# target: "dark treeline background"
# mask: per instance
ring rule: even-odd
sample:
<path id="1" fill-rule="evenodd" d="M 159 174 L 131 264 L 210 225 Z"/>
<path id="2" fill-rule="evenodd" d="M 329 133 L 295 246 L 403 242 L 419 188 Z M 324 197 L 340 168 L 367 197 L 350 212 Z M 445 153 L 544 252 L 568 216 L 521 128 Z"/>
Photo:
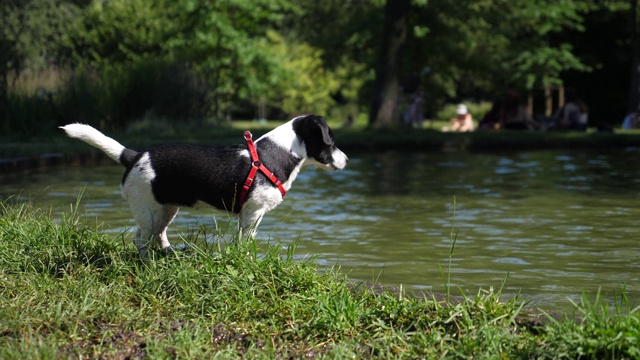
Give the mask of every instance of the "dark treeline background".
<path id="1" fill-rule="evenodd" d="M 387 0 L 174 0 L 1 0 L 0 5 L 0 129 L 6 134 L 32 134 L 53 129 L 57 125 L 74 121 L 97 124 L 108 129 L 123 129 L 133 121 L 162 119 L 173 122 L 200 121 L 219 123 L 231 119 L 284 118 L 307 111 L 345 120 L 348 115 L 369 116 L 374 125 L 392 124 L 398 120 L 397 111 L 385 115 L 374 111 L 388 99 L 398 108 L 405 93 L 423 90 L 425 115 L 432 118 L 444 105 L 462 101 L 484 103 L 512 89 L 532 98 L 536 114 L 545 112 L 543 94 L 562 86 L 574 87 L 590 107 L 590 124 L 618 124 L 626 113 L 638 107 L 636 72 L 633 65 L 637 22 L 637 0 Z"/>

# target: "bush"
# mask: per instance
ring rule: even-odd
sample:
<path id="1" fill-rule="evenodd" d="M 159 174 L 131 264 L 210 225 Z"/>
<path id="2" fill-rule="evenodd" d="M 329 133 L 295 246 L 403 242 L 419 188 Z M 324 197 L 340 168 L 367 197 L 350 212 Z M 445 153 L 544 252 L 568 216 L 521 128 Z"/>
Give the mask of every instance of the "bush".
<path id="1" fill-rule="evenodd" d="M 208 114 L 206 86 L 190 68 L 156 59 L 143 59 L 130 63 L 105 65 L 100 71 L 85 67 L 80 67 L 66 85 L 61 95 L 60 105 L 68 120 L 92 123 L 98 123 L 102 128 L 124 129 L 129 122 L 141 119 L 150 114 L 160 118 L 167 118 L 177 121 L 205 118 Z"/>
<path id="2" fill-rule="evenodd" d="M 54 128 L 57 120 L 57 116 L 52 94 L 43 91 L 39 94 L 28 95 L 22 94 L 9 94 L 7 98 L 4 120 L 0 123 L 0 128 L 3 134 L 22 137 L 25 136 L 37 134 L 48 131 Z"/>

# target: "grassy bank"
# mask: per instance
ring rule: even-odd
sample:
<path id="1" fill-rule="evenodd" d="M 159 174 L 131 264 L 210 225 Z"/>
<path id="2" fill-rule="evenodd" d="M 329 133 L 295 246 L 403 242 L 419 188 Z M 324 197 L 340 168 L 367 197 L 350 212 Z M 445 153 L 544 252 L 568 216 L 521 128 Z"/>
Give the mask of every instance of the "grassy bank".
<path id="1" fill-rule="evenodd" d="M 486 290 L 452 301 L 436 301 L 431 297 L 410 296 L 400 291 L 375 291 L 371 287 L 353 284 L 337 271 L 317 272 L 312 262 L 293 261 L 295 249 L 254 243 L 235 245 L 206 244 L 202 233 L 190 235 L 186 240 L 192 243 L 190 249 L 172 256 L 140 261 L 132 244 L 125 243 L 121 237 L 102 234 L 94 225 L 86 225 L 73 211 L 62 218 L 52 218 L 45 210 L 23 205 L 0 205 L 0 359 L 42 358 L 236 358 L 243 356 L 251 358 L 470 358 L 640 358 L 640 309 L 631 310 L 623 297 L 613 309 L 598 300 L 576 305 L 576 314 L 538 320 L 517 301 L 499 302 L 499 291 Z"/>

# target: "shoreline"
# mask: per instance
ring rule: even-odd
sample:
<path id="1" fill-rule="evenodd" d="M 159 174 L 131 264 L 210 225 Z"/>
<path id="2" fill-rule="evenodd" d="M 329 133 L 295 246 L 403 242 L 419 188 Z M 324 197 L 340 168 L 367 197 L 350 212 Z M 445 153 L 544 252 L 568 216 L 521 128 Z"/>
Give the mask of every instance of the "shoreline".
<path id="1" fill-rule="evenodd" d="M 487 132 L 447 133 L 431 130 L 422 130 L 403 128 L 392 128 L 383 130 L 367 129 L 335 129 L 336 142 L 343 151 L 359 152 L 410 151 L 455 152 L 505 152 L 551 150 L 610 149 L 640 148 L 640 133 L 597 133 L 545 132 L 511 132 L 491 133 Z M 0 176 L 20 174 L 43 171 L 63 166 L 98 165 L 113 163 L 110 159 L 100 151 L 85 144 L 69 142 L 38 143 L 36 152 L 28 143 L 13 143 L 9 146 L 0 146 Z M 240 139 L 230 138 L 228 132 L 221 137 L 203 135 L 195 138 L 191 136 L 178 136 L 157 140 L 150 138 L 142 140 L 119 134 L 112 136 L 133 149 L 144 149 L 157 144 L 176 143 L 187 143 L 205 146 L 217 146 L 241 143 Z M 268 131 L 264 129 L 252 129 L 257 137 Z"/>

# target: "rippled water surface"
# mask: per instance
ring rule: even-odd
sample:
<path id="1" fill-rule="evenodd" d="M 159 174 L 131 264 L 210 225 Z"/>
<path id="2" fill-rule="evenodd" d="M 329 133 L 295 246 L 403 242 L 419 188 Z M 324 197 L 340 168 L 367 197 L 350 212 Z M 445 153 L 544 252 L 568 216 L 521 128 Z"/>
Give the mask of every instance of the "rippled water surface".
<path id="1" fill-rule="evenodd" d="M 406 153 L 350 154 L 351 161 L 346 170 L 338 172 L 304 169 L 283 203 L 265 217 L 258 233 L 258 241 L 286 244 L 298 241 L 296 253 L 301 259 L 315 256 L 320 268 L 338 266 L 352 278 L 439 292 L 445 289 L 441 268 L 447 272 L 452 239 L 456 239 L 451 265 L 451 285 L 474 295 L 480 288 L 499 288 L 505 279 L 504 293 L 524 299 L 539 307 L 569 307 L 568 298 L 578 300 L 582 292 L 595 293 L 599 288 L 611 300 L 624 286 L 631 301 L 640 304 L 640 238 L 638 234 L 640 214 L 640 152 L 635 150 L 605 151 L 546 151 L 506 153 Z M 122 171 L 118 165 L 83 168 L 70 168 L 37 174 L 0 177 L 0 198 L 14 195 L 20 199 L 30 199 L 40 207 L 53 207 L 54 215 L 68 210 L 84 186 L 81 213 L 102 223 L 106 232 L 125 235 L 134 226 L 127 204 L 121 197 L 119 187 Z M 229 223 L 227 215 L 205 209 L 181 211 L 171 228 L 170 238 L 175 244 L 180 236 L 202 226 L 211 228 Z"/>

